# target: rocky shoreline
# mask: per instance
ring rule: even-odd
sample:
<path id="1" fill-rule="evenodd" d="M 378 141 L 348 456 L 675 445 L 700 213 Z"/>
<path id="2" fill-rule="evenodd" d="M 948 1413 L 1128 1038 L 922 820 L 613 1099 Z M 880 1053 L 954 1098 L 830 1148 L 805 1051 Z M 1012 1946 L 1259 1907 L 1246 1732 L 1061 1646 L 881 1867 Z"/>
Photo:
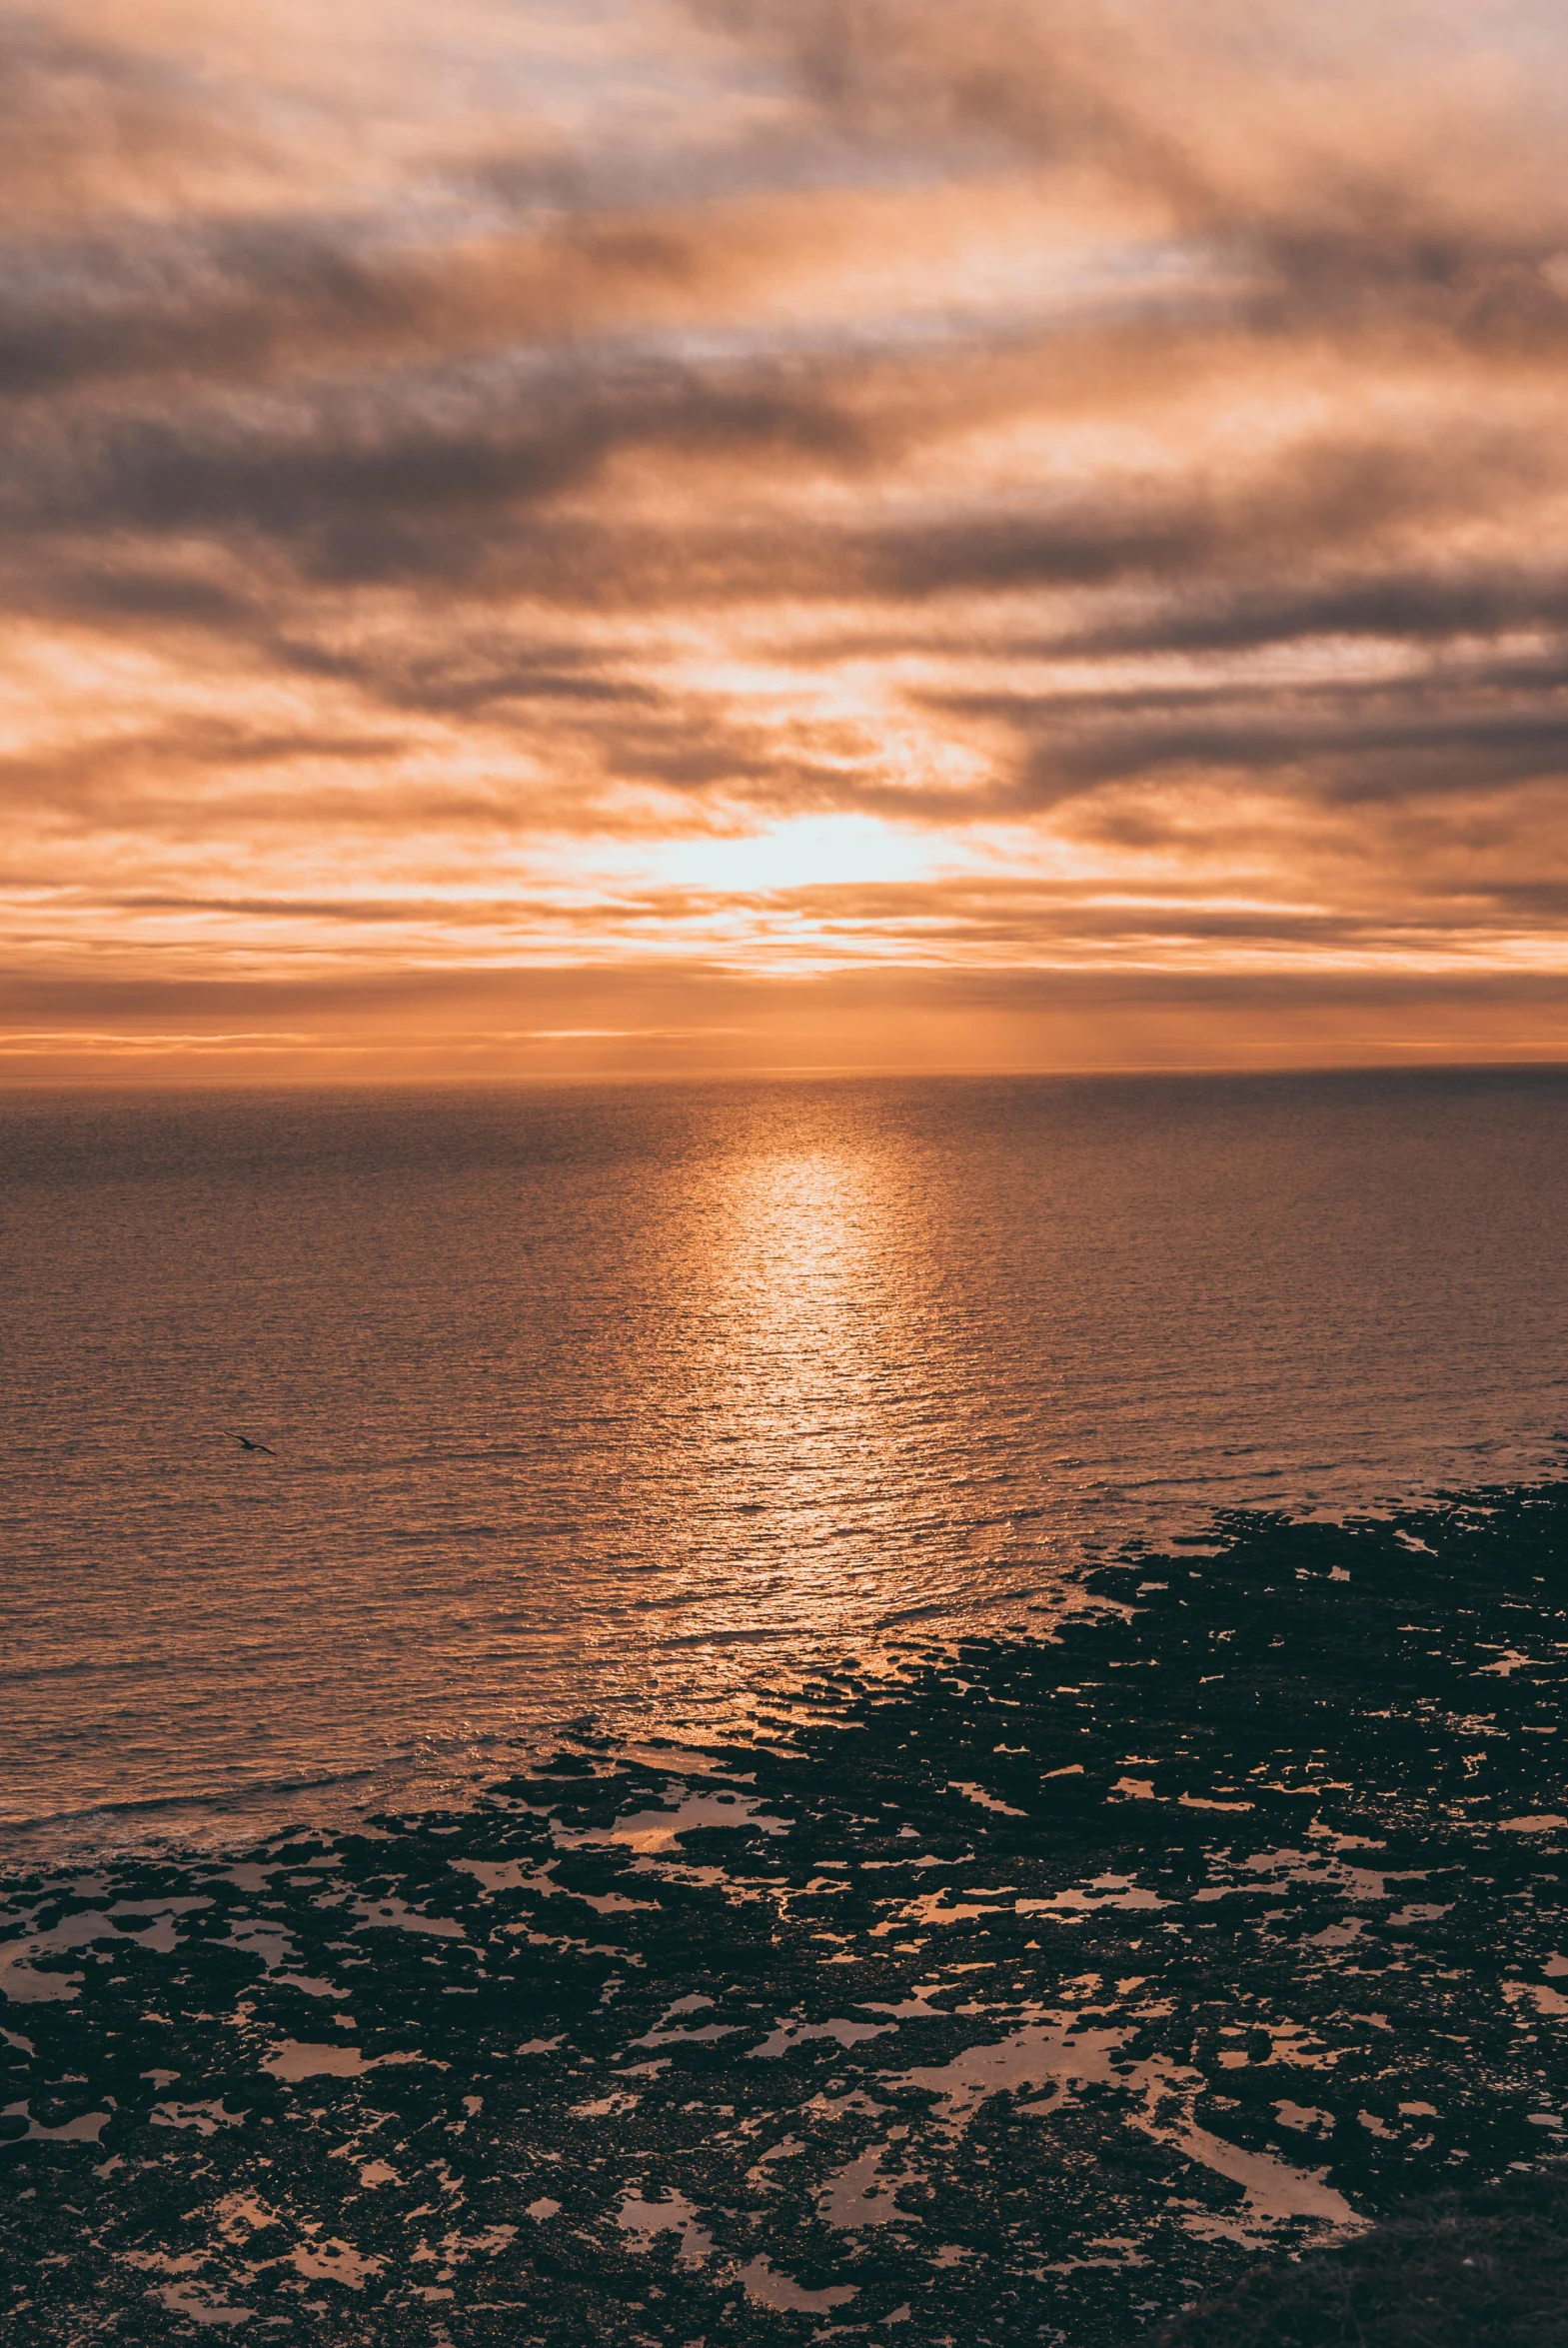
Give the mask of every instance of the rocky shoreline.
<path id="1" fill-rule="evenodd" d="M 63 1876 L 12 1871 L 0 1907 L 0 2171 L 9 2335 L 18 2345 L 188 2339 L 211 2329 L 398 2348 L 884 2338 L 915 2348 L 1029 2342 L 1120 2348 L 1198 2299 L 1232 2291 L 1262 2257 L 1356 2236 L 1412 2196 L 1551 2176 L 1568 2120 L 1568 1840 L 1559 1697 L 1568 1647 L 1568 1485 L 1478 1491 L 1339 1526 L 1248 1514 L 1219 1520 L 1210 1539 L 1098 1569 L 1053 1635 L 904 1648 L 896 1671 L 781 1688 L 749 1744 L 721 1752 L 615 1748 L 590 1726 L 550 1763 L 446 1814 L 379 1818 L 327 1839 L 305 1825 L 235 1854 L 122 1858 Z"/>

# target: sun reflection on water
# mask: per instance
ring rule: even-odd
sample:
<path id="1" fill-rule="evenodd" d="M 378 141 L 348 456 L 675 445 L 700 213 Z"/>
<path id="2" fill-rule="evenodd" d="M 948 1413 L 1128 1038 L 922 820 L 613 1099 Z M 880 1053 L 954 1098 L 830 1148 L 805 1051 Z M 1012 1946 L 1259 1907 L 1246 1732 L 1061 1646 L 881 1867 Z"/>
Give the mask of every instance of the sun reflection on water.
<path id="1" fill-rule="evenodd" d="M 704 1335 L 695 1368 L 694 1403 L 704 1429 L 698 1452 L 704 1488 L 696 1497 L 706 1550 L 734 1562 L 706 1581 L 712 1631 L 732 1637 L 808 1621 L 820 1627 L 835 1619 L 870 1571 L 865 1546 L 901 1480 L 896 1421 L 901 1397 L 890 1364 L 907 1352 L 905 1297 L 886 1243 L 887 1201 L 865 1155 L 809 1149 L 735 1163 L 705 1237 L 700 1287 Z"/>
<path id="2" fill-rule="evenodd" d="M 766 1136 L 708 1166 L 690 1197 L 680 1248 L 681 1316 L 661 1329 L 645 1397 L 662 1422 L 640 1432 L 644 1480 L 638 1514 L 660 1532 L 641 1599 L 638 1694 L 659 1704 L 664 1685 L 693 1700 L 692 1649 L 705 1653 L 701 1702 L 711 1706 L 756 1673 L 746 1650 L 777 1642 L 781 1664 L 792 1669 L 836 1651 L 863 1653 L 866 1634 L 901 1617 L 944 1614 L 1038 1574 L 1041 1544 L 1036 1527 L 1013 1523 L 1019 1441 L 1032 1439 L 1032 1413 L 993 1399 L 979 1370 L 991 1338 L 933 1255 L 929 1174 L 855 1124 L 821 1119 L 806 1134 Z M 618 1634 L 604 1623 L 601 1664 Z M 679 1363 L 680 1397 L 670 1391 L 671 1365 Z"/>
<path id="3" fill-rule="evenodd" d="M 739 1168 L 712 1267 L 713 1342 L 709 1362 L 716 1422 L 712 1468 L 721 1490 L 718 1510 L 741 1536 L 743 1517 L 754 1519 L 753 1550 L 764 1549 L 743 1598 L 794 1610 L 804 1604 L 830 1611 L 854 1565 L 854 1543 L 900 1482 L 896 1421 L 900 1396 L 891 1363 L 909 1351 L 905 1326 L 907 1300 L 879 1242 L 876 1186 L 864 1160 L 815 1150 Z"/>

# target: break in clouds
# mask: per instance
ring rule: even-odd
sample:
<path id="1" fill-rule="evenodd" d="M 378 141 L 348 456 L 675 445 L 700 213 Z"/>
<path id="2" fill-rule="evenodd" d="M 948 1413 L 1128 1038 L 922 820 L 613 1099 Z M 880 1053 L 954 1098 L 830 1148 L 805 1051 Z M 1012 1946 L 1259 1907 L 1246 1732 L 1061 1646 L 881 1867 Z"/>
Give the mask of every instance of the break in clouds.
<path id="1" fill-rule="evenodd" d="M 433 1037 L 479 1066 L 829 1058 L 812 1033 L 847 1020 L 851 1059 L 962 1059 L 949 1016 L 1000 1060 L 1306 1057 L 1472 1042 L 1489 1055 L 1554 1050 L 1567 895 L 1563 382 L 1568 351 L 1568 203 L 1560 168 L 1568 45 L 1544 0 L 1490 10 L 1133 0 L 695 0 L 695 5 L 278 5 L 247 25 L 226 8 L 63 0 L 0 18 L 0 334 L 11 1068 L 21 1075 L 136 1065 L 327 1068 Z"/>

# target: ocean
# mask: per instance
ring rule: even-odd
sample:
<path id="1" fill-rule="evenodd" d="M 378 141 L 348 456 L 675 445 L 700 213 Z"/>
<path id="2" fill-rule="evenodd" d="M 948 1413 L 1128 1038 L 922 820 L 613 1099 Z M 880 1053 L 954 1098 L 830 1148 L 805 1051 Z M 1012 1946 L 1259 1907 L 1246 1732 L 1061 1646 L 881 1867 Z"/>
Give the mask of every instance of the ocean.
<path id="1" fill-rule="evenodd" d="M 1390 1505 L 1454 1482 L 1538 1474 L 1558 1453 L 1567 1416 L 1568 1237 L 1560 1207 L 1568 1103 L 1561 1073 L 1219 1079 L 791 1082 L 605 1089 L 13 1096 L 0 1105 L 0 1260 L 5 1346 L 0 1833 L 62 1851 L 289 1817 L 450 1788 L 587 1714 L 622 1727 L 722 1734 L 744 1715 L 759 1674 L 860 1660 L 910 1622 L 970 1629 L 1049 1622 L 1083 1565 L 1131 1534 L 1193 1531 L 1215 1506 L 1278 1505 L 1305 1514 Z"/>
<path id="2" fill-rule="evenodd" d="M 888 1081 L 511 1091 L 9 1096 L 0 1107 L 6 1364 L 0 1754 L 0 2317 L 20 2348 L 273 2334 L 330 2348 L 650 2348 L 883 2337 L 909 2348 L 1124 2348 L 1267 2257 L 1353 2240 L 1414 2193 L 1535 2188 L 1568 2143 L 1568 1812 L 1561 1693 L 1568 1657 L 1562 1214 L 1568 1075 L 1516 1072 L 1232 1079 Z"/>

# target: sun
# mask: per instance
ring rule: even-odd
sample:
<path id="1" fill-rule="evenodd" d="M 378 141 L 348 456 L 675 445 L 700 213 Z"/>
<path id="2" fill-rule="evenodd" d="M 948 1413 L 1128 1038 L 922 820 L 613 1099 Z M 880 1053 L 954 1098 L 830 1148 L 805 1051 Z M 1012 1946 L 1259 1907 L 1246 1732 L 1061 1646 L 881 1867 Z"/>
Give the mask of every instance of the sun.
<path id="1" fill-rule="evenodd" d="M 894 884 L 927 879 L 933 868 L 932 843 L 912 832 L 857 813 L 791 818 L 746 836 L 674 841 L 662 848 L 657 859 L 661 877 L 684 887 L 747 895 L 832 886 Z"/>

